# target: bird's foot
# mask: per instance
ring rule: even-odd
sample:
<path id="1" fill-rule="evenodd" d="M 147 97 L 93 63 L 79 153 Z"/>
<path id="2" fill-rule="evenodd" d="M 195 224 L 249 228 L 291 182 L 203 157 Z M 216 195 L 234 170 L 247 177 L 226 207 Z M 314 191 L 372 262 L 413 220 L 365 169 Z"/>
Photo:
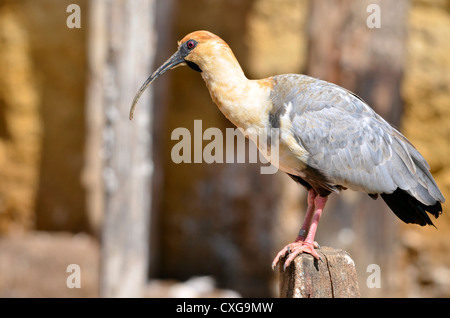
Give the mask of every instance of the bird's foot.
<path id="1" fill-rule="evenodd" d="M 311 255 L 318 260 L 322 260 L 319 254 L 314 249 L 320 247 L 318 243 L 316 242 L 297 241 L 287 245 L 279 252 L 275 258 L 272 263 L 273 271 L 278 264 L 281 257 L 287 255 L 284 265 L 283 270 L 285 270 L 295 258 L 299 254 L 303 253 L 307 253 Z"/>

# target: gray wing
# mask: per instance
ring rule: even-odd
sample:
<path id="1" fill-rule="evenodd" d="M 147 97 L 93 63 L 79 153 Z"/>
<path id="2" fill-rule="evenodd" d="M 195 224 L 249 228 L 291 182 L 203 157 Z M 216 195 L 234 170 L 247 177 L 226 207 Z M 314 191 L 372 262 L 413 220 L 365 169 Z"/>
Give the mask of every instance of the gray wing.
<path id="1" fill-rule="evenodd" d="M 278 83 L 284 82 L 285 93 L 283 97 L 284 103 L 292 103 L 289 115 L 294 137 L 308 153 L 307 165 L 321 172 L 331 183 L 371 194 L 382 193 L 392 193 L 398 188 L 406 191 L 424 204 L 431 205 L 438 201 L 444 202 L 444 199 L 429 171 L 429 166 L 423 157 L 404 136 L 378 115 L 365 103 L 355 95 L 339 86 L 302 75 L 287 75 L 284 79 L 277 78 Z M 286 91 L 286 82 L 291 83 L 290 88 Z"/>

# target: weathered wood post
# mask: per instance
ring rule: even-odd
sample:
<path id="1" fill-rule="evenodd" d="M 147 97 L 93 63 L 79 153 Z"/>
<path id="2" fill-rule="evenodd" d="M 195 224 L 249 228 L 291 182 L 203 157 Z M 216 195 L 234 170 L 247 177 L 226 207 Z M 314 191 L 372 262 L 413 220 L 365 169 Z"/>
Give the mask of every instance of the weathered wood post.
<path id="1" fill-rule="evenodd" d="M 149 246 L 151 219 L 153 161 L 152 148 L 152 91 L 145 92 L 140 101 L 139 115 L 131 122 L 128 118 L 130 105 L 136 91 L 152 71 L 155 54 L 155 44 L 156 38 L 155 21 L 156 13 L 154 0 L 113 0 L 111 1 L 90 1 L 90 8 L 90 82 L 87 114 L 89 131 L 92 136 L 87 146 L 90 156 L 86 175 L 88 187 L 93 190 L 91 208 L 103 212 L 101 238 L 100 295 L 104 297 L 142 297 L 148 280 Z"/>
<path id="2" fill-rule="evenodd" d="M 290 266 L 283 270 L 285 258 L 281 259 L 279 266 L 279 289 L 281 298 L 345 298 L 360 297 L 359 289 L 355 265 L 352 259 L 348 253 L 344 251 L 327 247 L 322 247 L 317 250 L 323 260 L 317 260 L 309 254 L 301 254 L 292 262 Z"/>

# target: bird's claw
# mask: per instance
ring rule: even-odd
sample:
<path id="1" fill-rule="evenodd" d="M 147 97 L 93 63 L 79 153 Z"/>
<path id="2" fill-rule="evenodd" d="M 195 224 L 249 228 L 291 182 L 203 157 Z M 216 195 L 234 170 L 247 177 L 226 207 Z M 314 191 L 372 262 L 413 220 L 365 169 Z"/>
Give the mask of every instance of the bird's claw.
<path id="1" fill-rule="evenodd" d="M 286 256 L 286 259 L 283 268 L 283 272 L 287 268 L 297 255 L 303 253 L 307 253 L 311 255 L 318 260 L 323 261 L 321 257 L 315 250 L 316 247 L 320 249 L 320 245 L 316 242 L 311 243 L 302 241 L 298 241 L 287 245 L 279 252 L 275 258 L 272 263 L 272 271 L 277 266 L 281 257 Z"/>

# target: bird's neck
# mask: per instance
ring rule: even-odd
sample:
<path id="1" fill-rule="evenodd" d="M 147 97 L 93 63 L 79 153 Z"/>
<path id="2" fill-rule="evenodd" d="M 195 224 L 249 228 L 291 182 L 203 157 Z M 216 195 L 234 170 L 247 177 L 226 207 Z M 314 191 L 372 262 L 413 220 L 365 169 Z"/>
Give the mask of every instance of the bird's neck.
<path id="1" fill-rule="evenodd" d="M 252 127 L 257 128 L 262 128 L 266 126 L 267 119 L 265 117 L 268 112 L 269 104 L 270 87 L 268 80 L 248 80 L 237 61 L 229 60 L 213 64 L 217 66 L 213 69 L 208 70 L 203 70 L 202 76 L 206 83 L 213 101 L 227 118 L 238 127 L 245 130 Z"/>

